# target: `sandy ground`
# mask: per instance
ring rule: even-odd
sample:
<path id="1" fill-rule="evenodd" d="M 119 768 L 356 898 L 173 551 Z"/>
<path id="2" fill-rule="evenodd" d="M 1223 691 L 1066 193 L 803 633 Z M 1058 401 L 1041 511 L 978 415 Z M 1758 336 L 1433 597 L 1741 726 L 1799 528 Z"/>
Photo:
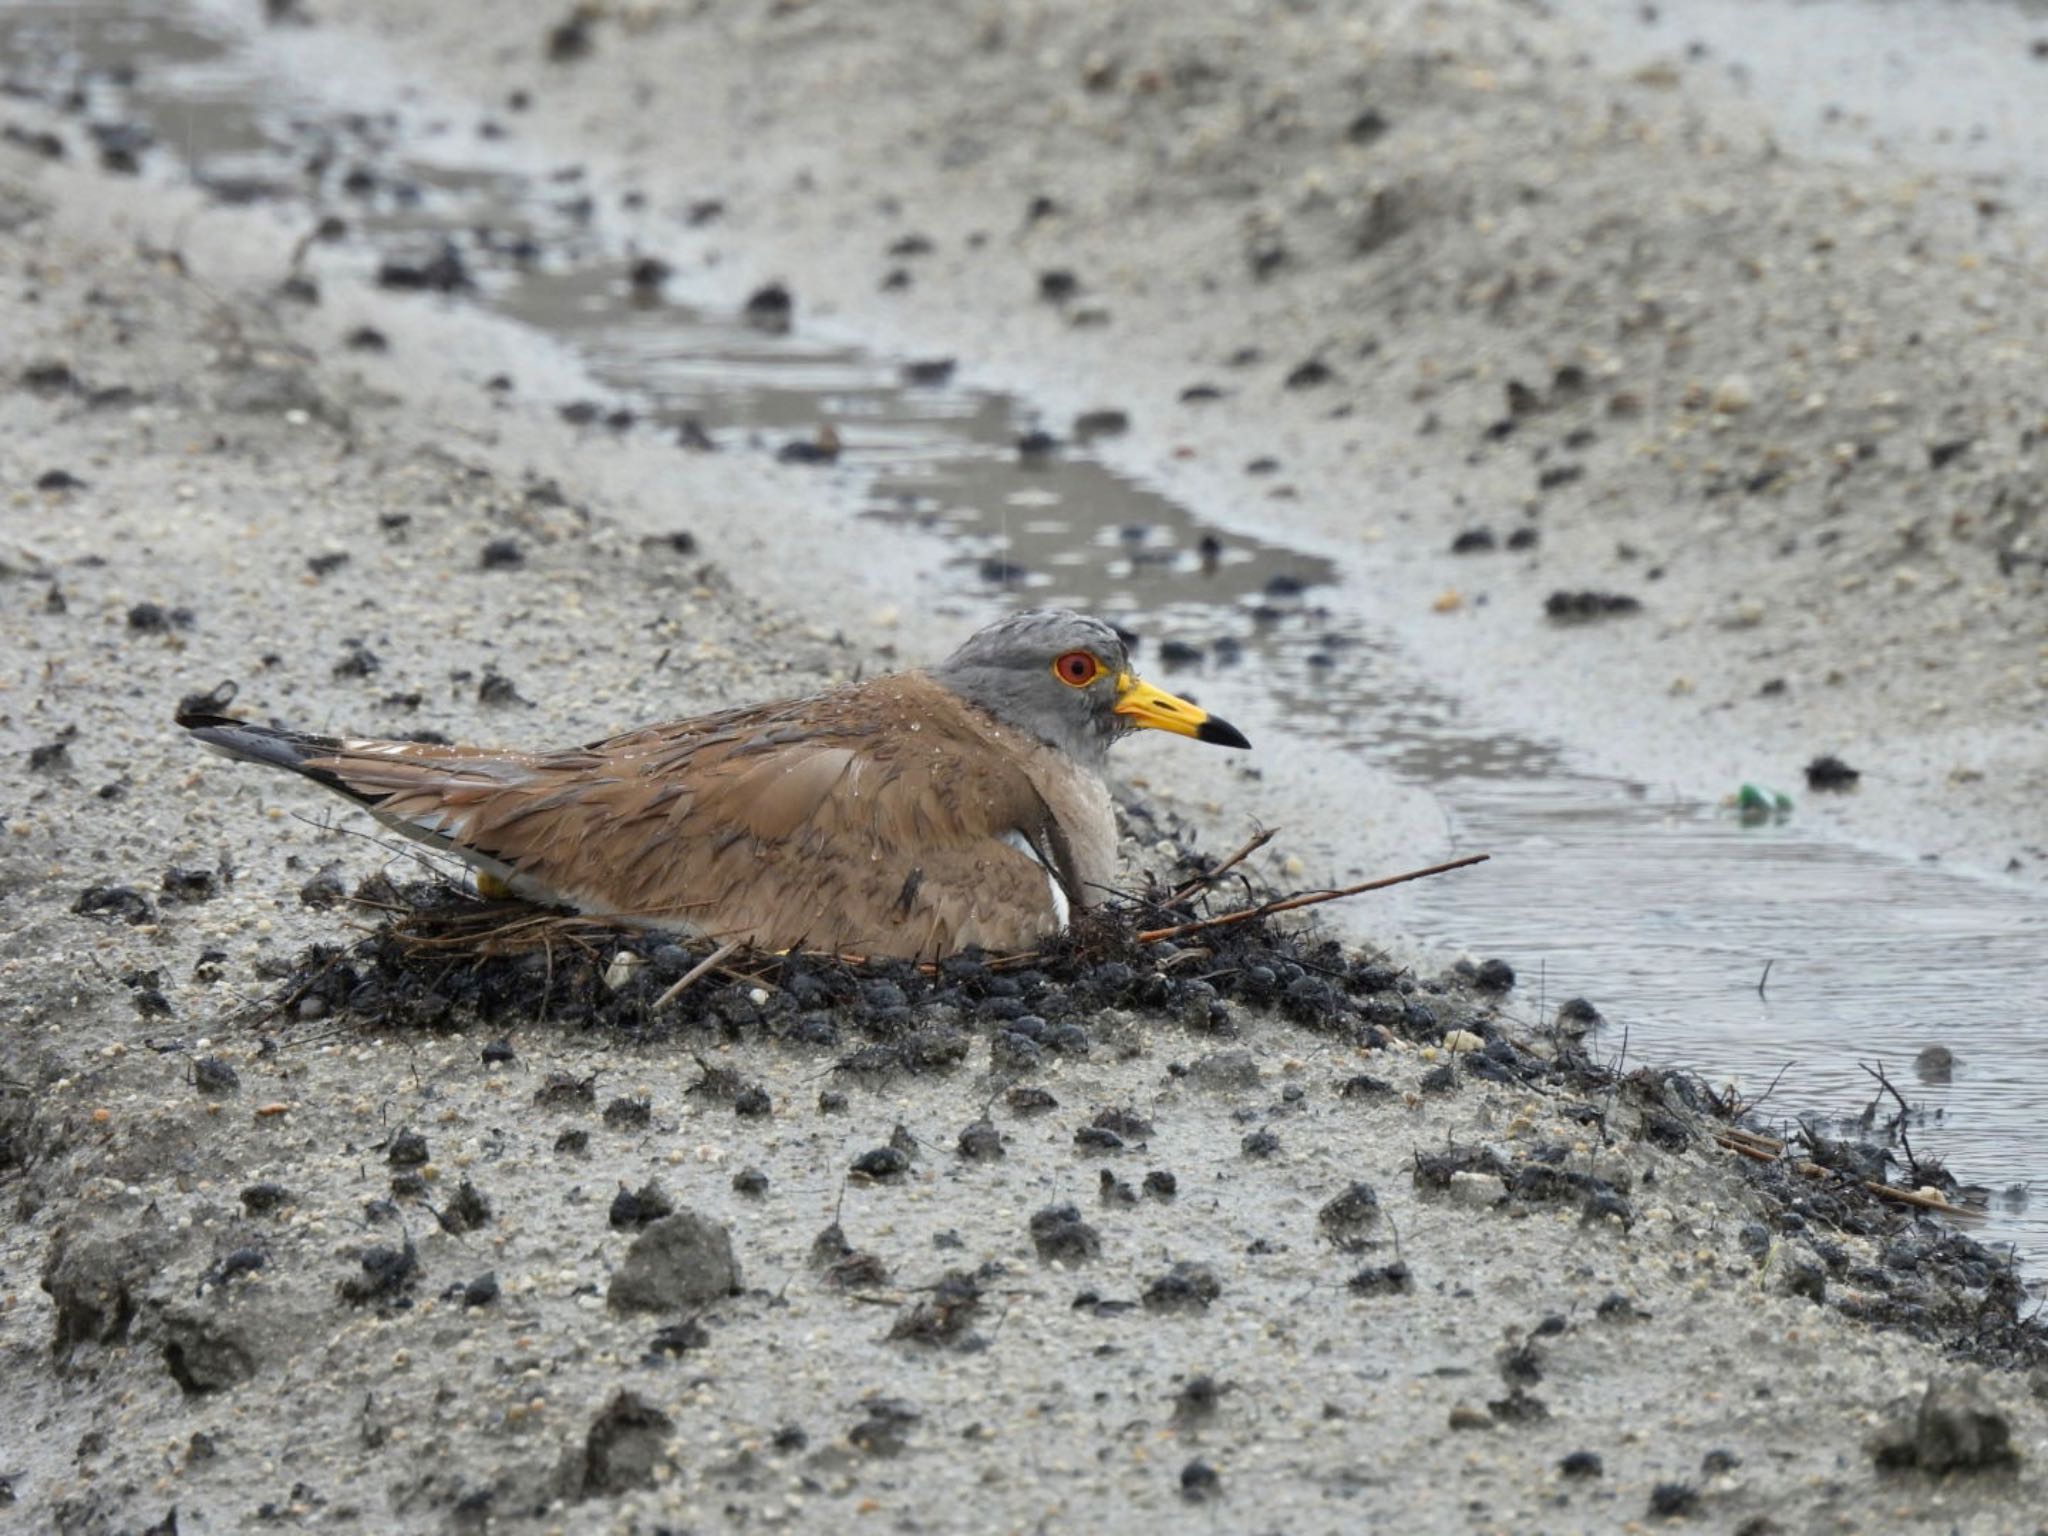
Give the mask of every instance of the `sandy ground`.
<path id="1" fill-rule="evenodd" d="M 856 1006 L 811 1046 L 744 1029 L 648 1039 L 547 1024 L 427 1032 L 296 1015 L 258 1030 L 247 1015 L 291 954 L 357 920 L 299 895 L 333 861 L 346 885 L 389 860 L 307 792 L 195 756 L 167 725 L 176 698 L 232 676 L 248 713 L 305 724 L 550 741 L 823 682 L 945 644 L 944 613 L 883 633 L 826 619 L 855 535 L 815 513 L 816 483 L 744 457 L 591 451 L 547 411 L 489 397 L 490 328 L 333 281 L 312 310 L 273 297 L 295 233 L 264 216 L 12 152 L 0 167 L 4 661 L 0 1001 L 0 1475 L 24 1530 L 231 1529 L 732 1529 L 854 1520 L 916 1530 L 1086 1530 L 1157 1518 L 1273 1530 L 1605 1531 L 1672 1520 L 1744 1531 L 2039 1531 L 2048 1407 L 2022 1371 L 1973 1387 L 1940 1347 L 1988 1297 L 1928 1262 L 1926 1233 L 1807 1224 L 1748 1184 L 1661 1084 L 1599 1093 L 1442 1068 L 1442 1030 L 1540 1035 L 1524 1004 L 1434 983 L 1362 987 L 1336 1033 L 1232 1001 L 1227 1035 L 1142 1005 L 1086 1013 L 1091 1049 L 1028 1073 L 1051 1107 L 1011 1100 L 985 1019 L 921 1004 L 920 1024 L 972 1035 L 966 1060 L 938 1075 L 834 1071 L 861 1028 Z M 1172 396 L 1201 377 L 1238 391 L 1173 474 L 1215 500 L 1255 442 L 1280 447 L 1308 500 L 1374 511 L 1390 601 L 1441 589 L 1449 532 L 1525 520 L 1531 443 L 1592 429 L 1581 477 L 1544 496 L 1536 564 L 1495 554 L 1443 626 L 1446 665 L 1512 635 L 1542 688 L 1599 665 L 1717 679 L 1687 698 L 1645 683 L 1641 708 L 1683 722 L 1710 701 L 1760 735 L 1820 697 L 1838 750 L 1859 718 L 1909 767 L 1925 751 L 1878 727 L 1944 701 L 2005 753 L 2038 697 L 2024 529 L 1940 521 L 1902 566 L 1891 546 L 1929 432 L 1982 435 L 1939 472 L 1977 496 L 2025 472 L 1999 344 L 1911 410 L 1868 405 L 1896 370 L 1868 266 L 1829 275 L 1864 239 L 1937 338 L 2008 277 L 1982 261 L 1962 284 L 1935 188 L 1858 208 L 1813 197 L 1815 172 L 1668 131 L 1684 95 L 1655 80 L 1556 91 L 1542 22 L 1339 58 L 1281 6 L 1162 21 L 1049 6 L 964 21 L 919 9 L 781 6 L 599 23 L 580 84 L 621 102 L 641 75 L 656 93 L 631 124 L 574 110 L 536 35 L 477 56 L 452 9 L 403 46 L 487 100 L 513 80 L 541 87 L 529 128 L 673 198 L 726 195 L 736 295 L 767 271 L 865 315 L 887 241 L 915 223 L 938 244 L 899 310 L 905 340 L 943 342 L 1048 403 L 1134 404 L 1133 456 L 1197 431 Z M 1869 1444 L 1930 1379 L 1955 1403 L 1979 1390 L 2023 1457 L 2017 1471 L 1880 1471 Z M 733 1255 L 685 1253 L 653 1312 L 615 1305 L 637 1241 L 612 1199 L 651 1180 L 729 1235 Z M 1807 282 L 1842 293 L 1847 373 L 1807 429 L 1786 350 Z M 1551 585 L 1618 587 L 1664 561 L 1653 612 L 1629 630 L 1542 630 L 1531 609 Z M 1868 429 L 1883 446 L 1837 486 L 1839 540 L 1758 554 L 1826 510 L 1829 438 Z M 1727 493 L 1728 527 L 1692 526 L 1708 458 L 1743 467 L 1794 442 L 1782 481 Z M 1463 458 L 1469 507 L 1398 505 L 1386 493 L 1440 452 Z M 1779 253 L 1746 288 L 1687 279 L 1753 220 Z M 1100 333 L 1034 298 L 1045 267 L 1073 266 L 1114 321 Z M 1841 683 L 1798 672 L 1789 704 L 1748 697 L 1819 635 L 1843 653 Z M 1603 332 L 1614 374 L 1566 334 L 1624 292 L 1656 317 Z M 1982 666 L 1884 665 L 1881 636 L 1921 661 L 1960 623 Z M 1600 1181 L 1625 1207 L 1546 1199 L 1532 1164 Z M 1991 775 L 1956 788 L 1961 823 L 2009 828 Z M 1538 280 L 1556 217 L 1586 240 L 1569 281 Z M 902 1126 L 908 1170 L 870 1183 L 848 1170 Z M 1440 1189 L 1415 1164 L 1458 1145 L 1496 1150 Z M 761 1086 L 768 1111 L 696 1090 L 709 1064 Z M 833 1275 L 814 1245 L 832 1223 L 877 1265 Z M 1856 1320 L 1891 1303 L 1921 1307 L 1937 1343 Z M 138 923 L 72 910 L 90 887 L 132 889 Z M 1429 133 L 1412 157 L 1413 184 L 1371 158 L 1395 134 Z M 1499 443 L 1506 376 L 1545 396 Z M 413 9 L 364 2 L 327 19 L 417 25 Z M 984 1162 L 955 1149 L 986 1115 L 1007 1155 Z M 1286 253 L 1255 283 L 1245 253 L 1270 224 Z M 1690 196 L 1733 233 L 1722 247 L 1677 218 Z M 1760 591 L 1755 621 L 1676 623 Z M 1636 560 L 1611 554 L 1621 504 L 1643 519 Z M 341 344 L 371 317 L 394 341 L 382 360 Z M 1278 382 L 1313 352 L 1343 389 Z M 1347 142 L 1365 101 L 1390 121 L 1384 140 Z M 1714 391 L 1741 369 L 1750 403 L 1715 411 Z M 1608 199 L 1645 227 L 1595 236 Z M 1038 191 L 1069 210 L 1018 233 Z M 1121 1150 L 1085 1133 L 1120 1108 Z M 775 558 L 801 529 L 816 564 Z M 1822 217 L 1859 237 L 1814 249 Z M 687 525 L 695 552 L 644 540 Z"/>
<path id="2" fill-rule="evenodd" d="M 1019 389 L 1055 424 L 1107 404 L 1133 418 L 1107 455 L 1220 523 L 1261 530 L 1278 495 L 1281 526 L 1344 561 L 1359 609 L 1484 715 L 1543 740 L 1562 736 L 1589 764 L 1711 798 L 1759 775 L 1797 790 L 1800 765 L 1830 751 L 1865 770 L 1862 795 L 1810 809 L 1861 837 L 1982 869 L 2039 874 L 2048 668 L 2043 596 L 2043 314 L 2034 267 L 2048 214 L 2036 185 L 1881 163 L 1825 164 L 1783 151 L 1770 118 L 1726 92 L 1718 57 L 1691 58 L 1682 17 L 1667 20 L 1642 69 L 1604 73 L 1569 20 L 1516 6 L 1221 4 L 1167 7 L 635 6 L 604 8 L 572 62 L 547 62 L 544 27 L 477 49 L 465 8 L 348 0 L 329 14 L 372 24 L 397 57 L 464 91 L 499 124 L 651 195 L 643 237 L 735 303 L 770 276 L 792 283 L 804 315 L 901 353 L 957 354 L 972 380 Z M 1638 598 L 1642 613 L 1602 624 L 1547 621 L 1549 594 L 1589 590 Z M 716 227 L 686 229 L 681 213 L 707 197 L 725 203 Z M 1454 558 L 1453 540 L 1484 528 L 1494 551 Z M 1046 272 L 1071 274 L 1073 298 L 1042 300 Z"/>

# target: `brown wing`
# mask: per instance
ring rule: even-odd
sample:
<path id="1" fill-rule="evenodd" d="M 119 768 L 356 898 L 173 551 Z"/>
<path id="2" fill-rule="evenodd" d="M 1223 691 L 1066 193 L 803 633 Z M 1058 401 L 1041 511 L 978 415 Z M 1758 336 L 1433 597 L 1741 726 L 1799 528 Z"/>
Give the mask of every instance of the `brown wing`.
<path id="1" fill-rule="evenodd" d="M 1060 925 L 1054 877 L 1076 905 L 1083 898 L 1060 827 L 1022 765 L 1027 743 L 923 676 L 909 673 L 813 697 L 643 729 L 578 749 L 532 756 L 402 743 L 343 741 L 302 767 L 366 802 L 379 818 L 510 877 L 516 890 L 567 901 L 587 911 L 781 949 L 799 945 L 884 955 L 931 956 L 974 943 L 995 951 L 1023 949 Z"/>

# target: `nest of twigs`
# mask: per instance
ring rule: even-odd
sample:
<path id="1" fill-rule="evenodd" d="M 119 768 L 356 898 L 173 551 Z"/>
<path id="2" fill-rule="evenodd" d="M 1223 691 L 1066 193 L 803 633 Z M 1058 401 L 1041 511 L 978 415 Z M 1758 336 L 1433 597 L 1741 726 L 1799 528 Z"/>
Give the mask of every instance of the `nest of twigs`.
<path id="1" fill-rule="evenodd" d="M 974 951 L 923 962 L 815 952 L 767 953 L 618 924 L 518 901 L 486 899 L 443 878 L 397 883 L 380 873 L 357 888 L 350 905 L 375 924 L 348 946 L 319 945 L 303 953 L 262 1014 L 265 1021 L 353 1015 L 366 1020 L 438 1028 L 512 1020 L 612 1026 L 640 1033 L 714 1022 L 730 1030 L 788 1026 L 822 1036 L 829 1026 L 814 1015 L 851 1013 L 871 1034 L 886 1038 L 912 1028 L 938 1004 L 969 1018 L 1006 1022 L 1074 1016 L 1099 1007 L 1142 1006 L 1225 1019 L 1230 1001 L 1277 1005 L 1302 1023 L 1333 1023 L 1361 989 L 1392 987 L 1397 973 L 1371 960 L 1346 959 L 1336 944 L 1269 921 L 1278 914 L 1479 861 L 1475 857 L 1342 890 L 1277 894 L 1254 885 L 1243 865 L 1273 834 L 1261 833 L 1225 859 L 1184 872 L 1186 877 L 1085 910 L 1058 940 L 1030 954 L 989 955 Z"/>

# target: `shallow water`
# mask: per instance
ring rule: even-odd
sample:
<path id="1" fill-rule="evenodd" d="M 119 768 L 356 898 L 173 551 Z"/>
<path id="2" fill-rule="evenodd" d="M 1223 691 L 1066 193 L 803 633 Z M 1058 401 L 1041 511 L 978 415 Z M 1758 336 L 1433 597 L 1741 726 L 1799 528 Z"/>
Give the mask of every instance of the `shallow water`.
<path id="1" fill-rule="evenodd" d="M 1767 1112 L 1855 1115 L 1875 1092 L 1859 1062 L 1881 1062 L 1930 1114 L 1914 1145 L 1999 1190 L 2048 1180 L 2048 1074 L 2024 1000 L 2048 942 L 2048 902 L 2015 884 L 1971 879 L 1832 839 L 1802 820 L 1744 828 L 1717 808 L 1578 770 L 1560 745 L 1493 730 L 1468 704 L 1423 684 L 1393 637 L 1355 617 L 1367 604 L 1332 563 L 1287 547 L 1285 502 L 1269 502 L 1270 542 L 1207 526 L 1179 505 L 1069 447 L 1041 461 L 1019 456 L 1017 437 L 1040 424 L 1066 439 L 1069 423 L 1038 423 L 1018 401 L 958 387 L 906 385 L 903 362 L 633 292 L 626 259 L 580 214 L 578 181 L 523 173 L 481 140 L 431 124 L 431 109 L 391 109 L 393 85 L 373 78 L 301 91 L 291 72 L 326 65 L 320 33 L 285 30 L 245 39 L 172 4 L 0 0 L 0 65 L 18 88 L 47 98 L 76 81 L 88 120 L 140 120 L 157 134 L 145 174 L 194 177 L 237 198 L 311 199 L 350 218 L 351 239 L 322 259 L 368 274 L 382 254 L 448 236 L 462 243 L 480 283 L 471 301 L 570 350 L 605 407 L 629 402 L 646 430 L 696 423 L 727 451 L 771 453 L 830 424 L 842 442 L 834 474 L 859 476 L 869 515 L 951 541 L 964 587 L 1087 607 L 1193 648 L 1181 665 L 1209 671 L 1253 660 L 1296 735 L 1283 750 L 1360 756 L 1434 796 L 1458 849 L 1492 852 L 1485 878 L 1408 888 L 1400 916 L 1417 936 L 1511 957 L 1524 977 L 1516 998 L 1533 1024 L 1571 995 L 1592 996 L 1610 1021 L 1599 1040 L 1607 1054 L 1685 1063 L 1756 1095 L 1777 1080 Z M 2048 1263 L 2048 1207 L 2029 1209 L 2021 1190 L 1994 1200 L 1982 1235 L 2017 1244 L 2037 1273 Z M 1954 1083 L 1914 1082 L 1909 1064 L 1930 1043 L 1956 1052 Z M 1712 16 L 1803 14 L 1808 8 L 1729 3 Z M 366 116 L 350 122 L 333 104 L 336 90 L 358 91 Z M 337 184 L 358 163 L 378 174 L 360 196 Z M 539 254 L 507 256 L 527 236 Z"/>

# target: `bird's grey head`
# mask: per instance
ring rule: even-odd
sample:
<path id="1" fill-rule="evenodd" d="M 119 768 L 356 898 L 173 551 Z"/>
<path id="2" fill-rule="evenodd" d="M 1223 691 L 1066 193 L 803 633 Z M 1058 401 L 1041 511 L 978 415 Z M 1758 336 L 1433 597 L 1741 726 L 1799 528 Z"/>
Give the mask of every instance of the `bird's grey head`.
<path id="1" fill-rule="evenodd" d="M 970 702 L 1091 767 L 1099 768 L 1111 742 L 1133 730 L 1150 727 L 1238 748 L 1250 745 L 1239 732 L 1194 705 L 1141 682 L 1132 672 L 1125 642 L 1112 625 L 1069 610 L 1025 610 L 1006 616 L 978 632 L 931 672 L 937 681 Z"/>

